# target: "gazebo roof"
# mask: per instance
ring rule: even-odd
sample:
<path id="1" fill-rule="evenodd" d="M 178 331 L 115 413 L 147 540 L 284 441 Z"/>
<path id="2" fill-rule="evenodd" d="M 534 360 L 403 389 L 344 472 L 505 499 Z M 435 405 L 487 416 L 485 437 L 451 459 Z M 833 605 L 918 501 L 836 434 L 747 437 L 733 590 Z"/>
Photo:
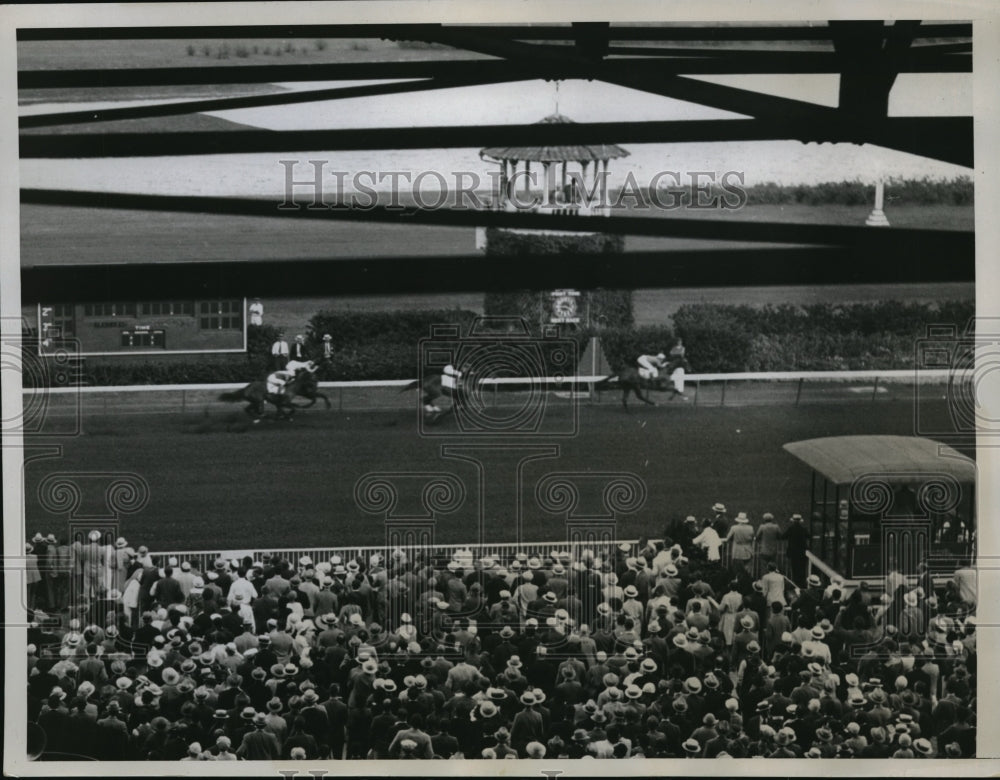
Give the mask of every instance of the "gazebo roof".
<path id="1" fill-rule="evenodd" d="M 522 160 L 536 162 L 589 161 L 621 158 L 629 155 L 628 151 L 614 144 L 599 144 L 593 145 L 526 146 L 522 147 L 490 147 L 480 150 L 480 156 L 497 160 Z M 564 115 L 557 113 L 545 117 L 537 124 L 569 124 L 574 122 Z"/>

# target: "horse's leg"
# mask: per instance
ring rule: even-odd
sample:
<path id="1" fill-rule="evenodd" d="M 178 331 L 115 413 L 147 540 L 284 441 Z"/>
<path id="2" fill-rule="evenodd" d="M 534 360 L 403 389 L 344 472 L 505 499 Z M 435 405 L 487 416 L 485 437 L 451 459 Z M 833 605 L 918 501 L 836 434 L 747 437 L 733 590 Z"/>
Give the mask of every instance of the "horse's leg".
<path id="1" fill-rule="evenodd" d="M 313 403 L 315 402 L 315 398 L 320 398 L 324 401 L 326 409 L 328 410 L 332 409 L 332 405 L 330 400 L 325 394 L 317 392 L 315 395 Z"/>

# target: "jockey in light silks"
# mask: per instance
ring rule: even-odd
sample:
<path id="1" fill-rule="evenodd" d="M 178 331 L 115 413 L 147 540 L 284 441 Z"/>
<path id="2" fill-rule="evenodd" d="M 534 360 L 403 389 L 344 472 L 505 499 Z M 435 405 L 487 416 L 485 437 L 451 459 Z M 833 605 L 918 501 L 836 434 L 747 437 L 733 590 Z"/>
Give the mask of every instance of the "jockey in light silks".
<path id="1" fill-rule="evenodd" d="M 666 355 L 662 352 L 655 355 L 642 355 L 636 360 L 639 367 L 639 374 L 642 379 L 653 379 L 657 378 L 659 374 L 659 370 L 666 367 Z"/>
<path id="2" fill-rule="evenodd" d="M 285 371 L 291 372 L 293 377 L 299 370 L 307 370 L 312 373 L 315 373 L 318 369 L 318 365 L 313 361 L 296 361 L 292 360 L 286 364 Z"/>
<path id="3" fill-rule="evenodd" d="M 268 394 L 273 395 L 283 395 L 286 384 L 295 377 L 295 370 L 290 370 L 287 368 L 273 372 L 268 376 L 266 381 Z"/>
<path id="4" fill-rule="evenodd" d="M 275 395 L 279 395 L 283 394 L 287 383 L 293 379 L 299 370 L 307 370 L 314 374 L 318 367 L 314 361 L 289 361 L 286 365 L 284 369 L 271 373 L 267 379 L 267 393 Z"/>
<path id="5" fill-rule="evenodd" d="M 449 364 L 444 367 L 441 377 L 442 394 L 451 397 L 458 391 L 461 382 L 462 372 L 457 369 L 453 365 Z M 439 407 L 431 403 L 424 405 L 425 412 L 430 413 L 437 413 L 441 411 Z"/>

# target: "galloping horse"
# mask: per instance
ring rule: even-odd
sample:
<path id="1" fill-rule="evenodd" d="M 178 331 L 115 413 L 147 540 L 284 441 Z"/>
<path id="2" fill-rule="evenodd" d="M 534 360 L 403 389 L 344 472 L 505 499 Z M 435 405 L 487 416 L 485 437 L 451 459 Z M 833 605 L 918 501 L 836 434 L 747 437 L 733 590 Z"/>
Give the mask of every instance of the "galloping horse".
<path id="1" fill-rule="evenodd" d="M 253 418 L 255 423 L 260 421 L 265 411 L 265 401 L 275 406 L 280 419 L 291 420 L 296 408 L 308 408 L 314 405 L 317 399 L 322 399 L 329 410 L 332 406 L 327 396 L 318 391 L 318 382 L 314 372 L 304 369 L 298 371 L 293 379 L 289 380 L 280 394 L 268 393 L 266 381 L 260 380 L 252 382 L 242 389 L 220 394 L 219 399 L 226 402 L 248 401 L 245 411 Z M 309 404 L 297 405 L 292 401 L 296 397 L 307 398 Z"/>
<path id="2" fill-rule="evenodd" d="M 595 385 L 596 390 L 608 389 L 612 382 L 618 381 L 614 384 L 622 390 L 622 406 L 627 412 L 628 408 L 627 400 L 630 393 L 634 393 L 638 399 L 649 405 L 657 405 L 643 391 L 663 391 L 672 390 L 669 401 L 679 396 L 688 400 L 673 377 L 675 371 L 679 368 L 688 371 L 690 367 L 682 357 L 671 361 L 665 370 L 655 378 L 643 378 L 637 368 L 630 366 L 623 369 L 616 374 L 603 379 Z"/>
<path id="3" fill-rule="evenodd" d="M 436 423 L 455 410 L 455 405 L 467 402 L 468 398 L 468 388 L 475 386 L 475 381 L 470 374 L 458 380 L 454 388 L 444 385 L 442 374 L 435 374 L 422 380 L 415 380 L 402 388 L 401 393 L 419 388 L 426 421 L 431 424 Z M 443 397 L 451 398 L 452 404 L 442 409 L 438 408 L 434 402 Z"/>

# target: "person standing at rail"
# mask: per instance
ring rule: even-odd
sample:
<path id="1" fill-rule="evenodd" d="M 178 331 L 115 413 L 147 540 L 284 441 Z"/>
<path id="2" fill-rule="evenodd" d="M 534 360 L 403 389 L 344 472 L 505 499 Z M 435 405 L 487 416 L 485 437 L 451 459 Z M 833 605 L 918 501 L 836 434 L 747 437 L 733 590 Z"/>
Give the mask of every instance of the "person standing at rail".
<path id="1" fill-rule="evenodd" d="M 289 361 L 305 362 L 309 359 L 306 353 L 305 340 L 303 334 L 297 334 L 290 348 Z"/>
<path id="2" fill-rule="evenodd" d="M 768 570 L 770 564 L 775 562 L 777 557 L 777 545 L 781 532 L 780 526 L 774 520 L 774 515 L 767 511 L 762 517 L 762 523 L 758 527 L 755 535 L 756 553 L 758 568 L 755 575 Z"/>
<path id="3" fill-rule="evenodd" d="M 734 523 L 729 529 L 722 543 L 729 543 L 729 556 L 735 572 L 742 571 L 747 571 L 753 555 L 754 529 L 750 523 L 745 512 L 739 512 Z"/>
<path id="4" fill-rule="evenodd" d="M 288 343 L 284 338 L 284 332 L 279 332 L 275 342 L 271 345 L 272 366 L 275 371 L 279 371 L 284 369 L 289 359 L 289 347 Z"/>
<path id="5" fill-rule="evenodd" d="M 796 513 L 791 516 L 791 524 L 780 534 L 780 538 L 787 541 L 786 553 L 791 571 L 791 578 L 796 585 L 801 587 L 805 584 L 806 554 L 809 548 L 809 533 L 804 526 L 802 516 Z"/>

